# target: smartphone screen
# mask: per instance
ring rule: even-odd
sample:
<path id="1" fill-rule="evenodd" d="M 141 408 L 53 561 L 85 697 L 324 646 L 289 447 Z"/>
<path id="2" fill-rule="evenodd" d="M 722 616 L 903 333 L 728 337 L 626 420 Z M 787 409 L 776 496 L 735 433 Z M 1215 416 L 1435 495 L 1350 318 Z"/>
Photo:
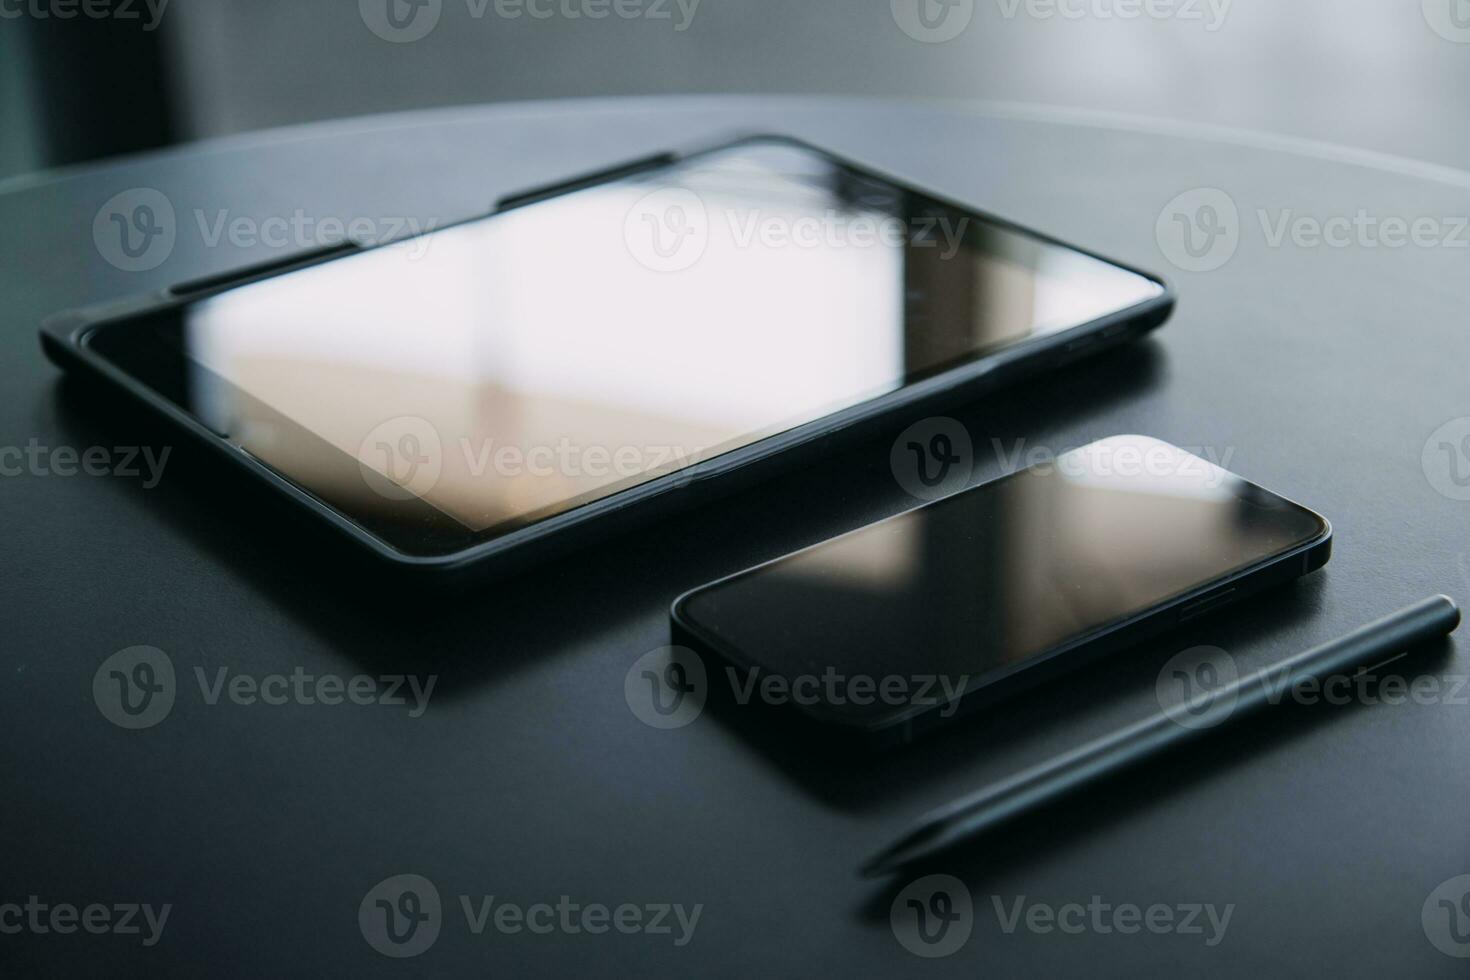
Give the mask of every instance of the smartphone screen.
<path id="1" fill-rule="evenodd" d="M 1159 283 L 1079 252 L 962 212 L 794 144 L 754 140 L 226 291 L 155 319 L 146 332 L 179 356 L 183 377 L 171 385 L 190 412 L 267 464 L 365 523 L 404 511 L 400 529 L 452 526 L 449 542 L 482 541 L 814 420 L 1001 349 L 1133 308 L 1162 294 Z M 139 351 L 137 323 L 100 329 L 90 342 L 99 352 L 145 372 L 160 369 Z"/>
<path id="2" fill-rule="evenodd" d="M 908 681 L 921 674 L 964 679 L 967 691 L 1073 644 L 1148 615 L 1174 600 L 1322 541 L 1331 531 L 1322 517 L 1177 447 L 1145 437 L 1119 436 L 1086 446 L 1056 459 L 865 528 L 690 593 L 678 602 L 675 615 L 695 635 L 741 664 L 794 682 L 806 676 L 871 679 L 870 692 L 888 677 Z M 815 713 L 873 728 L 909 708 L 869 698 L 868 704 L 822 702 Z"/>

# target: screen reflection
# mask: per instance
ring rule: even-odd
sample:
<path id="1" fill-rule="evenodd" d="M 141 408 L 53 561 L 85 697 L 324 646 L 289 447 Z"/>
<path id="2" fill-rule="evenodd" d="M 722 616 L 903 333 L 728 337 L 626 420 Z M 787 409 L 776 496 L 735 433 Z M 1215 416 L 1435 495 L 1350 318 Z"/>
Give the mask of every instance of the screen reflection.
<path id="1" fill-rule="evenodd" d="M 1173 446 L 1143 437 L 1116 437 L 1064 455 L 1051 465 L 1029 469 L 858 531 L 699 592 L 684 602 L 683 615 L 699 628 L 769 671 L 789 679 L 833 670 L 846 677 L 938 675 L 976 678 L 1042 654 L 1073 638 L 1148 610 L 1157 604 L 1321 537 L 1327 529 L 1318 516 Z M 892 710 L 848 705 L 837 709 L 860 716 Z"/>
<path id="2" fill-rule="evenodd" d="M 1161 290 L 1142 276 L 941 207 L 792 145 L 755 142 L 526 206 L 401 243 L 238 288 L 188 308 L 180 341 L 197 372 L 189 390 L 195 411 L 257 456 L 330 500 L 370 496 L 347 469 L 292 440 L 296 426 L 359 461 L 474 532 L 517 526 L 891 391 L 905 381 L 1033 336 L 1062 330 L 1141 303 Z"/>

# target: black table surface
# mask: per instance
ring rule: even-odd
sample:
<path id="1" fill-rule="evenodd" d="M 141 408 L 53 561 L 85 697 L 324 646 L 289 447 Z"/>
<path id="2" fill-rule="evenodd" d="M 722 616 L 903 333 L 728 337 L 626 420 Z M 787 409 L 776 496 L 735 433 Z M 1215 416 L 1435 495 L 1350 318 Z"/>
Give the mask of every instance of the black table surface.
<path id="1" fill-rule="evenodd" d="M 624 678 L 638 657 L 669 642 L 667 607 L 685 589 L 912 506 L 888 467 L 894 432 L 722 501 L 462 597 L 368 597 L 318 556 L 181 448 L 153 488 L 140 477 L 21 473 L 0 478 L 4 528 L 0 903 L 172 905 L 163 936 L 0 933 L 4 975 L 541 975 L 1132 976 L 1165 969 L 1214 976 L 1464 976 L 1465 963 L 1435 948 L 1431 892 L 1470 869 L 1470 707 L 1454 682 L 1470 671 L 1464 641 L 1448 641 L 1401 671 L 1440 679 L 1441 697 L 1290 709 L 938 864 L 973 896 L 973 934 L 952 956 L 920 960 L 897 941 L 889 909 L 903 884 L 859 879 L 857 863 L 927 808 L 1156 710 L 1156 678 L 1177 651 L 1208 643 L 1253 670 L 1434 592 L 1470 597 L 1470 509 L 1454 480 L 1470 460 L 1438 447 L 1435 431 L 1470 412 L 1470 257 L 1452 219 L 1470 209 L 1470 175 L 1277 139 L 1034 111 L 826 99 L 687 98 L 513 105 L 372 118 L 233 139 L 0 185 L 1 446 L 118 447 L 140 442 L 139 423 L 44 361 L 35 328 L 45 314 L 282 256 L 301 246 L 208 244 L 218 215 L 452 219 L 482 212 L 501 194 L 669 146 L 754 128 L 796 134 L 996 213 L 1174 278 L 1180 309 L 1157 337 L 955 410 L 976 439 L 975 483 L 996 475 L 1018 445 L 1056 451 L 1127 431 L 1230 454 L 1230 468 L 1327 514 L 1337 531 L 1331 565 L 1296 584 L 1223 610 L 903 751 L 874 755 L 825 744 L 783 717 L 712 710 L 677 731 L 642 724 L 625 701 Z M 231 674 L 436 674 L 438 687 L 421 718 L 393 706 L 206 703 L 193 678 Z M 459 902 L 703 905 L 694 935 L 472 932 Z M 1003 928 L 1002 915 L 1022 903 L 1234 906 L 1223 938 L 1185 932 Z M 179 674 L 179 697 L 166 720 L 142 731 L 110 724 L 93 699 L 92 678 L 108 655 L 139 644 L 165 650 Z M 378 882 L 405 873 L 433 881 L 444 905 L 438 941 L 413 959 L 379 956 L 359 930 L 358 907 Z M 156 269 L 124 272 L 94 246 L 93 219 L 109 197 L 138 187 L 160 190 L 177 209 L 177 243 Z M 1169 202 L 1198 187 L 1222 190 L 1239 210 L 1239 250 L 1218 270 L 1182 271 L 1166 255 Z M 1279 220 L 1435 218 L 1438 239 L 1396 248 L 1273 239 Z"/>

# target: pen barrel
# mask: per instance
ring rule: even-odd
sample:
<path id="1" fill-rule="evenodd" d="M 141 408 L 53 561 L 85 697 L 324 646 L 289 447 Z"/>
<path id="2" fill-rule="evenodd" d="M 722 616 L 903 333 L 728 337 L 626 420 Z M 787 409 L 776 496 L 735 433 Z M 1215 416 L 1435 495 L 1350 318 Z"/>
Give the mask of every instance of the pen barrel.
<path id="1" fill-rule="evenodd" d="M 1207 734 L 1210 728 L 1242 719 L 1266 707 L 1279 703 L 1293 687 L 1306 681 L 1325 682 L 1336 676 L 1376 665 L 1454 630 L 1460 621 L 1460 610 L 1447 596 L 1439 595 L 1424 599 L 1400 611 L 1367 624 L 1347 634 L 1227 685 L 1210 697 L 1216 703 L 1205 711 L 1200 734 Z M 1217 711 L 1220 717 L 1210 717 L 1210 711 Z"/>
<path id="2" fill-rule="evenodd" d="M 1187 725 L 1165 712 L 1104 737 L 934 812 L 909 839 L 927 854 L 981 834 L 1016 817 L 1190 742 L 1198 741 L 1286 699 L 1292 687 L 1308 680 L 1325 681 L 1342 673 L 1380 664 L 1394 655 L 1453 632 L 1461 617 L 1454 602 L 1443 595 L 1431 597 L 1213 692 L 1198 713 L 1192 711 Z"/>

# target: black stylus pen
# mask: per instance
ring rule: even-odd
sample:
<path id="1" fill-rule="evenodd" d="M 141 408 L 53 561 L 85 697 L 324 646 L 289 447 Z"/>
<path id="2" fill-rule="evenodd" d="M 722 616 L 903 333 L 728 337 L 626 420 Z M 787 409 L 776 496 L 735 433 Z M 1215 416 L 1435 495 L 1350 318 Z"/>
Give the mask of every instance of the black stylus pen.
<path id="1" fill-rule="evenodd" d="M 1325 682 L 1338 675 L 1379 664 L 1391 656 L 1452 632 L 1459 624 L 1461 614 L 1452 599 L 1439 594 L 1210 693 L 1208 697 L 1190 703 L 1190 723 L 1186 727 L 1166 712 L 1132 725 L 956 801 L 926 816 L 912 831 L 862 865 L 862 873 L 872 878 L 902 868 L 991 830 L 1013 818 L 1129 770 L 1165 752 L 1200 739 L 1287 699 L 1283 694 L 1302 681 Z"/>

